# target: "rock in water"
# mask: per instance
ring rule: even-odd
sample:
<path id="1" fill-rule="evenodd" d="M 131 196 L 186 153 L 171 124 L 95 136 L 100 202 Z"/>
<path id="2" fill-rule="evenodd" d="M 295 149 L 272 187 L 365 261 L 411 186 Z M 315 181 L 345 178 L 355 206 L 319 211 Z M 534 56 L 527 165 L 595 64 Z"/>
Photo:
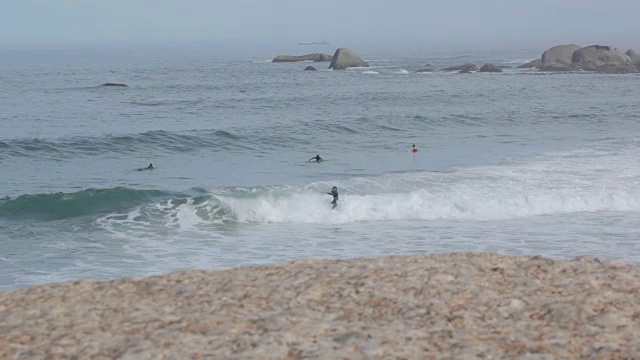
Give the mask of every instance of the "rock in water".
<path id="1" fill-rule="evenodd" d="M 631 58 L 633 62 L 638 68 L 640 71 L 640 54 L 637 53 L 632 49 L 629 50 L 625 53 Z"/>
<path id="2" fill-rule="evenodd" d="M 316 71 L 318 70 L 314 67 L 312 66 L 308 66 L 303 69 L 306 71 Z"/>
<path id="3" fill-rule="evenodd" d="M 125 87 L 129 86 L 127 84 L 119 83 L 105 83 L 100 86 L 113 87 Z"/>
<path id="4" fill-rule="evenodd" d="M 310 61 L 319 62 L 328 61 L 332 61 L 332 56 L 327 54 L 316 53 L 314 54 L 309 54 L 297 56 L 287 55 L 279 55 L 274 58 L 271 62 L 291 62 Z"/>
<path id="5" fill-rule="evenodd" d="M 482 72 L 503 72 L 503 70 L 499 67 L 493 64 L 492 64 L 489 63 L 482 66 L 479 71 Z"/>
<path id="6" fill-rule="evenodd" d="M 636 70 L 633 61 L 630 56 L 622 52 L 622 50 L 612 46 L 593 45 L 575 51 L 572 56 L 572 67 L 589 71 L 608 72 L 618 73 L 619 72 L 635 72 Z"/>
<path id="7" fill-rule="evenodd" d="M 457 66 L 450 67 L 442 69 L 441 71 L 457 71 L 461 72 L 466 73 L 479 70 L 475 64 L 472 64 L 468 63 L 470 64 L 465 64 Z"/>
<path id="8" fill-rule="evenodd" d="M 337 49 L 329 66 L 330 69 L 339 70 L 343 70 L 350 67 L 369 67 L 369 64 L 361 58 L 354 52 L 348 48 L 340 48 Z"/>
<path id="9" fill-rule="evenodd" d="M 566 71 L 571 70 L 572 60 L 572 56 L 575 51 L 580 49 L 581 45 L 572 44 L 568 45 L 560 45 L 552 47 L 544 52 L 541 59 L 541 70 L 546 71 Z"/>

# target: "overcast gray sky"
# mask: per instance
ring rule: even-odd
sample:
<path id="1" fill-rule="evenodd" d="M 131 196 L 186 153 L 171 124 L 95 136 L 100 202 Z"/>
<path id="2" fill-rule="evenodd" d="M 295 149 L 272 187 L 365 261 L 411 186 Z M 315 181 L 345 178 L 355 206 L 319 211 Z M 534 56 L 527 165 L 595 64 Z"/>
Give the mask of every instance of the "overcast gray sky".
<path id="1" fill-rule="evenodd" d="M 329 0 L 315 1 L 293 0 L 0 0 L 2 4 L 0 15 L 0 47 L 49 47 L 75 45 L 169 43 L 182 42 L 228 42 L 240 44 L 279 44 L 325 40 L 339 46 L 351 46 L 359 44 L 393 44 L 422 47 L 447 44 L 478 46 L 542 46 L 573 42 L 585 45 L 600 43 L 630 47 L 640 44 L 640 1 L 636 0 L 450 0 L 436 1 L 414 0 Z"/>

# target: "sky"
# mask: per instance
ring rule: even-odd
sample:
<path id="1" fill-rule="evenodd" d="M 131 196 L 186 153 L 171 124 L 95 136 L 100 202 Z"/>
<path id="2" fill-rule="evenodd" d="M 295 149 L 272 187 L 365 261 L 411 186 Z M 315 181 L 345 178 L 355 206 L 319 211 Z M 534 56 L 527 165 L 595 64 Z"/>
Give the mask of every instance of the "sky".
<path id="1" fill-rule="evenodd" d="M 640 48 L 640 0 L 481 0 L 451 0 L 437 1 L 415 0 L 329 0 L 315 1 L 293 0 L 17 0 L 0 0 L 0 48 L 50 48 L 70 46 L 166 44 L 177 43 L 222 43 L 246 45 L 294 44 L 301 41 L 326 41 L 339 46 L 371 45 L 420 47 L 439 46 L 502 47 L 549 47 L 561 43 L 598 44 Z"/>

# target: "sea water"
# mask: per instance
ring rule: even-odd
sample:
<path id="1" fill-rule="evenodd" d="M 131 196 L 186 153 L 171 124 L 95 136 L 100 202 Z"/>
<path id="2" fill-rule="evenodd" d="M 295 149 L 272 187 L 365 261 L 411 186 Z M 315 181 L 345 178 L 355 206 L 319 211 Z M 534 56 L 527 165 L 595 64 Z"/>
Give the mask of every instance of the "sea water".
<path id="1" fill-rule="evenodd" d="M 52 51 L 5 51 L 0 53 L 0 290 L 77 279 L 110 279 L 126 276 L 143 276 L 190 268 L 219 269 L 308 258 L 342 258 L 469 251 L 568 258 L 584 255 L 640 262 L 640 79 L 637 75 L 547 74 L 511 68 L 497 74 L 415 73 L 426 64 L 438 68 L 469 62 L 515 66 L 540 55 L 538 50 L 484 52 L 396 53 L 355 49 L 373 66 L 332 72 L 325 63 L 313 63 L 319 71 L 301 71 L 308 63 L 269 63 L 275 53 L 238 54 L 208 50 L 81 49 Z M 332 211 L 328 191 L 337 185 L 340 195 L 339 206 Z M 129 87 L 101 87 L 104 82 L 123 82 Z M 307 161 L 318 154 L 327 161 L 319 163 Z M 151 163 L 156 169 L 137 172 Z M 408 151 L 414 143 L 420 151 Z"/>

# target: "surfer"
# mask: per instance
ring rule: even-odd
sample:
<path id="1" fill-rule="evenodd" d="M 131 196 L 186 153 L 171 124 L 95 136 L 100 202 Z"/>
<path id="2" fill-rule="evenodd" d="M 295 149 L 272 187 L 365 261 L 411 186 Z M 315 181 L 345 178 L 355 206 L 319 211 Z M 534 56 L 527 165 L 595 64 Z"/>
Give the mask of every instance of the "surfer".
<path id="1" fill-rule="evenodd" d="M 315 155 L 317 156 L 313 157 L 307 161 L 311 161 L 315 160 L 317 162 L 321 162 L 324 160 L 319 156 L 321 155 Z"/>
<path id="2" fill-rule="evenodd" d="M 419 150 L 418 149 L 415 144 L 413 144 L 411 150 L 414 154 L 415 153 Z"/>
<path id="3" fill-rule="evenodd" d="M 136 170 L 141 171 L 154 169 L 153 165 L 150 163 L 148 167 L 144 168 L 139 168 Z"/>
<path id="4" fill-rule="evenodd" d="M 332 209 L 334 209 L 337 207 L 338 195 L 338 191 L 336 186 L 332 186 L 331 192 L 326 193 L 333 196 L 333 201 L 330 203 L 333 205 Z"/>

